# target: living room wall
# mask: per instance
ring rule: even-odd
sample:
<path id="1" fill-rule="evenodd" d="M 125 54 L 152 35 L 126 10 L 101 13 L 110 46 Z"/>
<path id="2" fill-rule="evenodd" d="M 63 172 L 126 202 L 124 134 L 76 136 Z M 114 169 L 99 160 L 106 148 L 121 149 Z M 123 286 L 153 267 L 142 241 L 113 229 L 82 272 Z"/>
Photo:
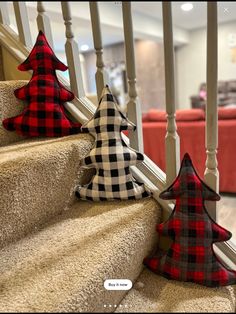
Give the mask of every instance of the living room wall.
<path id="1" fill-rule="evenodd" d="M 137 80 L 137 90 L 141 105 L 142 112 L 146 112 L 150 108 L 156 107 L 154 108 L 165 109 L 165 88 L 164 65 L 164 56 L 163 45 L 154 41 L 146 40 L 136 40 L 135 43 L 136 70 Z M 120 43 L 104 47 L 104 62 L 107 69 L 118 66 L 120 64 L 124 64 L 125 62 L 124 43 Z M 87 77 L 88 94 L 95 93 L 96 89 L 94 77 L 96 70 L 96 58 L 95 53 L 90 51 L 90 52 L 83 53 L 85 62 Z"/>
<path id="2" fill-rule="evenodd" d="M 163 44 L 152 41 L 144 40 L 137 40 L 135 45 L 136 61 L 137 78 L 138 92 L 141 102 L 142 110 L 144 112 L 151 108 L 165 109 L 165 85 L 164 62 L 164 51 Z"/>
<path id="3" fill-rule="evenodd" d="M 186 45 L 175 48 L 176 79 L 177 108 L 191 108 L 190 100 L 190 96 L 198 94 L 200 82 L 206 82 L 206 28 L 202 28 L 190 32 L 190 43 Z M 218 80 L 227 80 L 236 79 L 236 68 L 235 47 L 233 50 L 229 45 L 229 38 L 230 34 L 236 34 L 236 21 L 228 23 L 219 24 L 218 31 Z"/>
<path id="4" fill-rule="evenodd" d="M 9 52 L 6 48 L 2 46 L 1 48 L 2 56 L 2 70 L 1 79 L 6 80 L 29 80 L 31 77 L 32 76 L 30 72 L 19 71 L 17 67 L 19 66 L 19 63 L 17 59 L 9 53 Z"/>

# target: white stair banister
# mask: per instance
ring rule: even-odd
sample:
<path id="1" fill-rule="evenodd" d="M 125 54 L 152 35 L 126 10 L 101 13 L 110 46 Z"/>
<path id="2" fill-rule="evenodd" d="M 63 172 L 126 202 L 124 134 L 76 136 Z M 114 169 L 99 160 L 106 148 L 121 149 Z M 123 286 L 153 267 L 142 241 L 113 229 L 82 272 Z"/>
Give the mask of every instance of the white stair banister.
<path id="1" fill-rule="evenodd" d="M 180 141 L 178 136 L 176 123 L 175 116 L 175 86 L 174 63 L 173 33 L 172 26 L 172 19 L 171 2 L 162 2 L 163 22 L 164 53 L 165 67 L 165 78 L 166 100 L 167 124 L 167 131 L 165 139 L 166 166 L 166 183 L 167 185 L 171 184 L 177 175 L 179 170 L 180 164 Z"/>
<path id="2" fill-rule="evenodd" d="M 0 2 L 0 23 L 6 25 L 10 25 L 10 21 L 8 9 L 7 4 L 7 2 Z"/>
<path id="3" fill-rule="evenodd" d="M 217 24 L 217 2 L 207 2 L 207 94 L 206 117 L 206 151 L 207 157 L 206 161 L 205 178 L 206 183 L 214 190 L 219 193 L 219 173 L 217 167 L 217 157 L 216 157 L 218 145 L 218 123 L 217 88 L 218 64 L 217 60 L 218 56 Z M 216 202 L 207 202 L 207 208 L 212 218 L 216 220 Z"/>
<path id="4" fill-rule="evenodd" d="M 98 100 L 100 100 L 100 97 L 103 89 L 105 85 L 109 83 L 108 75 L 104 67 L 103 54 L 103 48 L 102 41 L 100 24 L 100 20 L 97 2 L 93 2 L 89 2 L 90 7 L 90 11 L 92 27 L 93 38 L 94 46 L 97 58 L 96 60 L 96 64 L 97 70 L 95 75 L 97 91 Z"/>
<path id="5" fill-rule="evenodd" d="M 38 14 L 37 17 L 37 22 L 38 30 L 42 30 L 45 35 L 51 47 L 52 49 L 53 47 L 53 41 L 51 27 L 49 18 L 45 13 L 46 10 L 45 9 L 43 2 L 39 2 L 38 0 L 37 5 L 37 10 Z"/>
<path id="6" fill-rule="evenodd" d="M 122 2 L 123 22 L 124 35 L 125 43 L 126 67 L 127 71 L 128 89 L 129 100 L 127 106 L 127 115 L 130 121 L 132 121 L 136 126 L 136 130 L 129 133 L 130 146 L 135 149 L 143 153 L 143 144 L 142 123 L 142 119 L 141 108 L 140 103 L 137 96 L 136 83 L 135 55 L 134 50 L 133 25 L 132 21 L 131 2 Z"/>
<path id="7" fill-rule="evenodd" d="M 18 30 L 19 36 L 20 41 L 27 47 L 31 47 L 32 46 L 32 42 L 30 29 L 29 22 L 26 5 L 25 2 L 19 2 L 13 1 L 15 16 Z"/>
<path id="8" fill-rule="evenodd" d="M 70 6 L 69 2 L 62 1 L 61 4 L 62 11 L 64 22 L 66 29 L 66 40 L 65 49 L 69 71 L 70 81 L 70 87 L 76 97 L 80 98 L 85 97 L 85 93 L 82 78 L 82 72 L 81 67 L 79 50 L 78 45 L 74 39 L 74 35 L 72 30 L 71 13 Z"/>

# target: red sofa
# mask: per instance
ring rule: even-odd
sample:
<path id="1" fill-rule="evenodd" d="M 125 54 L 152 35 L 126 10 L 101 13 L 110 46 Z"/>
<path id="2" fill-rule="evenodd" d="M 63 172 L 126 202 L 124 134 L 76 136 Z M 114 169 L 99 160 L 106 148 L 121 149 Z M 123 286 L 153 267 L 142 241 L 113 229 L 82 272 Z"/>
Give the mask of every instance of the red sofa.
<path id="1" fill-rule="evenodd" d="M 218 152 L 217 154 L 218 166 L 220 177 L 220 192 L 225 192 L 236 193 L 236 108 L 225 108 L 227 107 L 218 109 L 218 131 Z M 180 139 L 180 148 L 181 160 L 186 151 L 190 154 L 195 167 L 199 174 L 203 179 L 204 175 L 206 158 L 205 139 L 205 112 L 201 109 L 191 109 L 187 110 L 177 110 L 176 115 L 177 132 L 178 132 Z M 143 128 L 144 150 L 145 154 L 151 159 L 165 172 L 165 146 L 166 124 L 166 112 L 153 109 L 143 115 Z"/>

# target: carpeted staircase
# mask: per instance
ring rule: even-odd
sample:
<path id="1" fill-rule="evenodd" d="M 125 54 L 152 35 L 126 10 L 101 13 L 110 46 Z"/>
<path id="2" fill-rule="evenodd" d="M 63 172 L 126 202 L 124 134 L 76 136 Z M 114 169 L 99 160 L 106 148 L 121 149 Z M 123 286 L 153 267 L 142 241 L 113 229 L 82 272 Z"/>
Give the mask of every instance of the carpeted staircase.
<path id="1" fill-rule="evenodd" d="M 14 243 L 3 248 L 0 254 L 0 312 L 101 312 L 104 308 L 104 303 L 119 303 L 124 295 L 125 291 L 109 291 L 104 289 L 103 285 L 105 280 L 111 278 L 128 278 L 132 281 L 136 279 L 142 268 L 142 259 L 149 252 L 155 241 L 153 230 L 159 214 L 158 208 L 154 200 L 150 199 L 138 202 L 132 201 L 116 202 L 106 202 L 106 204 L 81 202 L 76 203 L 68 210 L 57 216 L 49 222 L 42 226 L 35 232 Z"/>
<path id="2" fill-rule="evenodd" d="M 65 137 L 58 139 L 49 139 L 25 140 L 0 148 L 0 187 L 1 195 L 0 200 L 1 216 L 0 247 L 19 239 L 38 226 L 62 211 L 68 207 L 73 199 L 73 190 L 76 183 L 83 178 L 84 172 L 79 170 L 80 163 L 80 159 L 88 153 L 92 146 L 92 138 L 88 135 L 83 134 Z"/>
<path id="3" fill-rule="evenodd" d="M 210 288 L 192 283 L 173 281 L 152 273 L 150 270 L 144 269 L 133 287 L 127 294 L 120 304 L 116 308 L 115 312 L 118 313 L 175 313 L 179 312 L 192 313 L 235 313 L 235 306 L 236 302 L 235 298 L 236 292 L 235 286 L 231 286 L 216 288 Z"/>
<path id="4" fill-rule="evenodd" d="M 88 182 L 94 173 L 80 170 L 80 160 L 87 155 L 93 145 L 93 139 L 88 133 L 52 139 L 24 139 L 16 134 L 5 131 L 0 123 L 0 225 L 0 312 L 156 312 L 174 311 L 189 312 L 202 311 L 231 312 L 235 303 L 232 287 L 227 287 L 216 289 L 205 288 L 198 285 L 168 281 L 143 269 L 142 259 L 151 252 L 158 242 L 155 226 L 160 221 L 161 211 L 157 202 L 151 198 L 135 201 L 92 202 L 78 201 L 74 195 L 74 189 L 77 184 Z M 26 84 L 25 81 L 0 82 L 0 120 L 20 113 L 25 106 L 12 94 L 15 89 Z M 108 291 L 103 287 L 105 279 L 120 279 L 130 279 L 135 284 L 130 291 Z"/>

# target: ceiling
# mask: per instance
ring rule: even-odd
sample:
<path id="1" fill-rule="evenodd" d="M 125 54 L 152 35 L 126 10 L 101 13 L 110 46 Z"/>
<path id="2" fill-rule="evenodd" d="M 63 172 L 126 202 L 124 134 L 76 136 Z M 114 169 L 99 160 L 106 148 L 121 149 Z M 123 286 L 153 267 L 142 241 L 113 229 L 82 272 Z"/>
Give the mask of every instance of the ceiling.
<path id="1" fill-rule="evenodd" d="M 202 27 L 206 26 L 207 18 L 207 2 L 188 1 L 193 4 L 193 10 L 186 12 L 181 10 L 181 6 L 184 2 L 177 1 L 172 3 L 172 10 L 173 24 L 177 26 L 186 30 L 191 30 Z M 150 16 L 157 19 L 162 20 L 162 5 L 160 1 L 148 2 L 136 2 L 132 2 L 132 7 L 134 11 Z M 220 23 L 225 22 L 236 20 L 236 2 L 225 2 L 217 2 L 218 6 L 218 20 Z"/>
<path id="2" fill-rule="evenodd" d="M 162 6 L 160 1 L 149 2 L 139 1 L 132 1 L 132 5 L 134 32 L 136 38 L 142 38 L 158 40 L 158 36 L 162 33 Z M 103 46 L 123 41 L 124 37 L 122 26 L 122 14 L 121 1 L 113 2 L 103 1 L 98 3 L 101 23 Z M 197 2 L 193 2 L 194 7 L 191 11 L 187 12 L 182 11 L 180 7 L 183 2 L 172 2 L 172 11 L 174 30 L 174 34 L 181 33 L 182 38 L 189 37 L 188 32 L 195 29 L 206 26 L 206 20 L 207 2 Z M 71 8 L 74 35 L 80 46 L 87 44 L 89 49 L 93 49 L 93 41 L 90 17 L 89 5 L 89 1 L 74 1 L 70 2 Z M 44 1 L 43 3 L 46 9 L 46 13 L 50 20 L 53 34 L 56 51 L 63 51 L 65 42 L 65 29 L 61 12 L 61 4 L 57 2 Z M 219 22 L 226 22 L 236 20 L 236 2 L 218 2 L 218 18 Z M 35 0 L 26 2 L 32 35 L 33 43 L 37 35 L 37 30 L 36 21 L 37 13 L 36 9 L 37 3 Z M 11 14 L 11 22 L 16 25 L 14 18 L 12 1 L 7 3 Z"/>

